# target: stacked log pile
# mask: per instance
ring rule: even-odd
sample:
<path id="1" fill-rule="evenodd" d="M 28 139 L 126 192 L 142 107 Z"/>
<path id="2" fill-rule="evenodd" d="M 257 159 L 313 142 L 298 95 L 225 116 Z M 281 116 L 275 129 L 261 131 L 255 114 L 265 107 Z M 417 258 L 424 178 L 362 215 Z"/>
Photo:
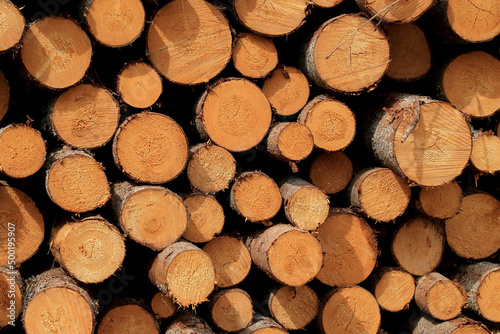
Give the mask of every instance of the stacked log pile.
<path id="1" fill-rule="evenodd" d="M 500 4 L 490 0 L 56 0 L 0 0 L 0 332 L 33 334 L 190 333 L 276 334 L 281 333 L 402 333 L 425 334 L 500 333 L 500 28 Z"/>

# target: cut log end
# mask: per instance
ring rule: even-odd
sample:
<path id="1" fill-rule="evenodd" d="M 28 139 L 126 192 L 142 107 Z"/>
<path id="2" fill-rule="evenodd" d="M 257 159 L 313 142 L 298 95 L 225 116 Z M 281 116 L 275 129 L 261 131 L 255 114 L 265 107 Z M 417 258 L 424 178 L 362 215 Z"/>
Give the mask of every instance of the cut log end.
<path id="1" fill-rule="evenodd" d="M 156 316 L 162 319 L 170 318 L 177 310 L 177 306 L 169 296 L 162 292 L 157 292 L 153 297 L 151 301 L 151 308 Z"/>
<path id="2" fill-rule="evenodd" d="M 270 3 L 265 0 L 257 0 L 253 2 L 249 2 L 245 0 L 236 0 L 234 4 L 236 15 L 243 24 L 252 31 L 272 37 L 281 36 L 288 34 L 294 31 L 302 24 L 306 16 L 306 11 L 308 3 L 306 0 L 297 0 L 293 1 L 287 0 L 281 0 Z"/>
<path id="3" fill-rule="evenodd" d="M 381 308 L 390 312 L 399 312 L 407 308 L 413 299 L 415 292 L 415 281 L 412 275 L 402 269 L 385 267 L 379 271 L 374 282 L 374 295 Z"/>
<path id="4" fill-rule="evenodd" d="M 456 58 L 445 68 L 440 87 L 445 98 L 453 105 L 464 113 L 475 118 L 483 118 L 491 116 L 500 109 L 500 60 L 485 52 L 481 51 L 474 51 L 468 53 L 462 54 Z"/>
<path id="5" fill-rule="evenodd" d="M 53 153 L 49 159 L 54 160 L 48 169 L 46 175 L 46 189 L 49 196 L 53 202 L 66 211 L 78 213 L 86 212 L 103 206 L 108 200 L 110 196 L 110 187 L 102 165 L 89 155 L 81 151 L 75 151 L 65 148 L 57 152 Z M 88 187 L 92 184 L 92 188 Z"/>
<path id="6" fill-rule="evenodd" d="M 465 258 L 480 259 L 490 256 L 500 248 L 500 227 L 499 223 L 500 201 L 490 195 L 478 193 L 466 196 L 463 198 L 460 212 L 452 218 L 445 221 L 446 231 L 446 239 L 452 250 L 458 255 Z"/>
<path id="7" fill-rule="evenodd" d="M 188 142 L 185 133 L 179 124 L 169 117 L 163 114 L 148 112 L 143 112 L 129 117 L 120 125 L 113 142 L 113 155 L 115 162 L 122 170 L 126 174 L 133 179 L 142 182 L 157 184 L 168 182 L 177 177 L 184 169 L 187 163 L 188 155 Z"/>
<path id="8" fill-rule="evenodd" d="M 380 81 L 387 69 L 390 61 L 389 44 L 383 32 L 365 18 L 357 14 L 346 14 L 333 18 L 326 22 L 318 29 L 307 47 L 305 61 L 305 69 L 311 79 L 321 86 L 327 89 L 345 93 L 356 93 L 372 89 Z"/>
<path id="9" fill-rule="evenodd" d="M 113 194 L 112 201 L 116 209 L 122 229 L 130 238 L 138 243 L 157 251 L 161 250 L 178 240 L 187 229 L 189 218 L 189 212 L 187 207 L 180 197 L 176 194 L 165 188 L 157 186 L 133 186 L 129 183 L 119 183 L 113 185 Z M 118 206 L 118 201 L 122 201 L 122 205 Z M 168 211 L 168 215 L 164 214 Z"/>
<path id="10" fill-rule="evenodd" d="M 23 297 L 23 286 L 22 279 L 18 271 L 4 268 L 0 266 L 0 306 L 2 311 L 0 313 L 0 330 L 12 323 L 18 318 L 22 307 Z"/>
<path id="11" fill-rule="evenodd" d="M 147 53 L 154 66 L 169 80 L 179 84 L 190 85 L 207 82 L 221 72 L 226 66 L 231 58 L 232 48 L 232 38 L 230 28 L 226 18 L 219 10 L 207 1 L 199 0 L 176 0 L 170 2 L 159 10 L 151 23 L 147 36 Z"/>
<path id="12" fill-rule="evenodd" d="M 159 327 L 153 315 L 143 307 L 136 304 L 127 304 L 123 305 L 117 306 L 106 312 L 99 324 L 97 329 L 96 334 L 131 333 L 159 334 Z"/>
<path id="13" fill-rule="evenodd" d="M 488 275 L 484 278 L 479 286 L 477 293 L 477 306 L 480 311 L 482 316 L 491 321 L 496 322 L 500 322 L 500 268 L 487 274 Z"/>
<path id="14" fill-rule="evenodd" d="M 214 145 L 199 144 L 191 148 L 191 156 L 188 163 L 187 170 L 187 176 L 192 186 L 201 191 L 207 193 L 214 193 L 228 188 L 231 181 L 234 179 L 236 171 L 236 161 L 230 152 L 220 146 Z"/>
<path id="15" fill-rule="evenodd" d="M 398 22 L 398 23 L 414 21 L 424 13 L 434 4 L 433 0 L 414 0 L 410 2 L 406 1 L 397 1 L 389 2 L 382 0 L 369 1 L 367 0 L 356 0 L 356 2 L 360 8 L 372 16 L 378 13 L 378 18 L 385 22 Z"/>
<path id="16" fill-rule="evenodd" d="M 253 222 L 269 220 L 276 215 L 281 207 L 282 201 L 280 191 L 278 186 L 274 180 L 268 176 L 260 172 L 245 172 L 236 179 L 231 189 L 230 197 L 231 205 L 240 215 Z"/>
<path id="17" fill-rule="evenodd" d="M 299 112 L 306 104 L 309 98 L 309 83 L 305 75 L 299 70 L 293 67 L 278 66 L 265 80 L 263 85 L 262 90 L 275 110 L 277 115 L 288 116 L 293 115 Z"/>
<path id="18" fill-rule="evenodd" d="M 267 76 L 278 64 L 278 57 L 277 50 L 272 40 L 263 36 L 251 33 L 243 33 L 236 38 L 232 58 L 236 70 L 246 77 L 257 79 Z"/>
<path id="19" fill-rule="evenodd" d="M 295 177 L 290 177 L 281 185 L 280 190 L 282 196 L 285 203 L 285 214 L 290 223 L 303 230 L 314 230 L 324 222 L 328 216 L 329 208 L 329 200 L 327 195 L 322 190 L 303 180 Z"/>
<path id="20" fill-rule="evenodd" d="M 341 3 L 344 0 L 312 0 L 312 3 L 317 6 L 324 8 L 330 8 L 335 6 Z"/>
<path id="21" fill-rule="evenodd" d="M 49 125 L 60 139 L 67 144 L 82 149 L 91 149 L 103 146 L 111 139 L 117 128 L 120 114 L 120 108 L 110 92 L 106 89 L 87 84 L 81 84 L 70 88 L 65 91 L 58 97 L 51 110 L 48 119 Z"/>
<path id="22" fill-rule="evenodd" d="M 1 121 L 7 112 L 10 102 L 10 85 L 8 81 L 4 75 L 2 71 L 0 71 L 0 121 Z"/>
<path id="23" fill-rule="evenodd" d="M 342 286 L 352 284 L 357 284 L 365 280 L 374 269 L 378 255 L 377 241 L 374 232 L 364 220 L 355 214 L 347 212 L 335 212 L 330 215 L 324 224 L 317 229 L 316 235 L 320 242 L 324 253 L 324 260 L 321 270 L 316 277 L 323 283 L 332 286 Z"/>
<path id="24" fill-rule="evenodd" d="M 414 326 L 413 334 L 424 334 L 428 333 L 443 334 L 485 334 L 492 333 L 484 325 L 478 322 L 468 318 L 463 317 L 459 317 L 455 319 L 444 322 L 437 321 L 431 317 L 423 316 L 418 320 L 417 320 Z"/>
<path id="25" fill-rule="evenodd" d="M 425 76 L 431 68 L 431 53 L 425 36 L 422 30 L 416 25 L 412 23 L 407 24 L 396 24 L 385 26 L 390 47 L 391 62 L 386 73 L 387 77 L 395 80 L 406 81 L 410 81 L 419 79 Z"/>
<path id="26" fill-rule="evenodd" d="M 322 332 L 326 334 L 343 333 L 348 326 L 350 333 L 359 333 L 376 334 L 379 328 L 381 319 L 380 309 L 376 300 L 370 292 L 358 286 L 347 286 L 332 291 L 327 298 L 326 302 L 321 306 L 318 319 L 318 324 Z"/>
<path id="27" fill-rule="evenodd" d="M 24 178 L 34 174 L 44 165 L 46 154 L 46 145 L 40 133 L 36 130 L 26 125 L 18 124 L 12 124 L 0 130 L 0 171 L 7 176 L 14 178 Z"/>
<path id="28" fill-rule="evenodd" d="M 339 192 L 346 188 L 350 181 L 353 175 L 353 166 L 348 156 L 344 153 L 340 151 L 335 152 L 326 152 L 319 155 L 314 159 L 310 167 L 309 176 L 313 184 L 321 189 L 328 194 L 334 194 Z"/>
<path id="29" fill-rule="evenodd" d="M 0 3 L 0 53 L 8 50 L 12 48 L 20 42 L 23 33 L 25 28 L 25 20 L 22 14 L 18 8 L 10 1 L 6 0 L 1 0 Z"/>
<path id="30" fill-rule="evenodd" d="M 189 210 L 190 216 L 188 227 L 183 236 L 185 239 L 194 243 L 203 243 L 209 241 L 222 231 L 225 218 L 223 208 L 215 198 L 211 196 L 203 194 L 191 194 L 184 199 L 184 202 Z"/>
<path id="31" fill-rule="evenodd" d="M 0 183 L 0 203 L 3 203 L 0 207 L 0 226 L 2 230 L 2 238 L 3 242 L 0 245 L 0 265 L 7 264 L 9 260 L 8 243 L 9 232 L 14 234 L 15 240 L 15 261 L 18 266 L 36 253 L 44 238 L 44 220 L 41 213 L 31 198 L 22 191 Z"/>
<path id="32" fill-rule="evenodd" d="M 480 171 L 486 173 L 492 174 L 500 170 L 500 137 L 492 134 L 483 134 L 473 140 L 472 149 L 470 160 L 474 167 Z"/>
<path id="33" fill-rule="evenodd" d="M 82 79 L 89 67 L 92 53 L 92 47 L 89 38 L 76 22 L 70 19 L 59 16 L 50 16 L 41 19 L 33 23 L 26 32 L 22 40 L 23 45 L 21 49 L 21 61 L 30 75 L 41 84 L 50 88 L 57 89 L 65 88 L 73 85 Z"/>
<path id="34" fill-rule="evenodd" d="M 86 22 L 89 27 L 89 31 L 95 38 L 99 42 L 104 45 L 111 47 L 120 47 L 128 45 L 138 38 L 144 29 L 145 21 L 145 10 L 140 0 L 93 0 L 90 5 L 86 14 Z"/>
<path id="35" fill-rule="evenodd" d="M 251 268 L 252 260 L 248 249 L 242 241 L 236 238 L 225 236 L 221 236 L 213 239 L 204 246 L 203 250 L 208 254 L 212 261 L 215 269 L 216 281 L 217 286 L 222 288 L 234 286 L 242 281 L 248 274 Z"/>
<path id="36" fill-rule="evenodd" d="M 240 289 L 230 289 L 228 290 L 222 290 L 212 297 L 209 307 L 211 317 L 215 325 L 222 330 L 226 332 L 231 332 L 240 331 L 247 327 L 251 323 L 253 316 L 253 306 L 251 297 L 244 291 Z"/>
<path id="37" fill-rule="evenodd" d="M 424 187 L 420 190 L 416 204 L 417 208 L 429 216 L 440 219 L 445 219 L 450 218 L 459 212 L 460 206 L 462 202 L 463 195 L 462 190 L 456 181 L 454 181 L 444 185 L 436 187 Z"/>
<path id="38" fill-rule="evenodd" d="M 418 306 L 425 312 L 437 319 L 446 321 L 455 318 L 461 313 L 462 309 L 466 304 L 466 298 L 464 290 L 456 283 L 436 272 L 431 272 L 419 278 L 417 284 L 415 295 L 415 299 Z"/>
<path id="39" fill-rule="evenodd" d="M 198 130 L 205 136 L 209 138 L 214 142 L 230 151 L 237 152 L 246 151 L 257 145 L 264 137 L 267 133 L 270 125 L 272 116 L 271 107 L 267 98 L 259 88 L 251 82 L 245 79 L 232 78 L 215 83 L 202 97 L 198 104 L 196 112 L 197 116 L 196 121 Z"/>
<path id="40" fill-rule="evenodd" d="M 488 0 L 479 0 L 472 2 L 456 0 L 450 0 L 447 2 L 446 13 L 449 24 L 454 32 L 463 39 L 470 42 L 484 42 L 492 39 L 500 33 L 500 9 L 495 3 Z"/>
<path id="41" fill-rule="evenodd" d="M 268 305 L 270 311 L 274 319 L 276 319 L 285 329 L 294 330 L 302 329 L 310 323 L 317 316 L 319 309 L 319 302 L 318 297 L 315 291 L 306 285 L 295 287 L 283 286 L 272 293 L 269 298 Z"/>
<path id="42" fill-rule="evenodd" d="M 71 221 L 53 230 L 50 243 L 51 252 L 57 261 L 75 278 L 84 283 L 98 283 L 103 281 L 112 275 L 121 266 L 125 256 L 125 245 L 122 236 L 116 227 L 112 225 L 100 217 L 91 217 L 75 222 Z"/>
<path id="43" fill-rule="evenodd" d="M 125 65 L 118 76 L 117 85 L 117 90 L 124 101 L 131 106 L 137 108 L 147 108 L 153 105 L 158 99 L 163 91 L 162 80 L 156 70 L 146 63 L 142 62 L 136 62 Z"/>
<path id="44" fill-rule="evenodd" d="M 183 307 L 192 305 L 195 306 L 207 300 L 208 295 L 213 291 L 215 283 L 215 270 L 210 258 L 207 254 L 197 247 L 187 242 L 177 242 L 164 249 L 156 258 L 149 272 L 150 279 L 160 290 L 168 295 L 179 305 Z"/>
<path id="45" fill-rule="evenodd" d="M 311 131 L 305 126 L 299 123 L 289 122 L 282 122 L 273 127 L 270 132 L 267 143 L 267 150 L 275 158 L 286 161 L 300 161 L 306 158 L 313 151 L 314 145 L 313 137 Z"/>
<path id="46" fill-rule="evenodd" d="M 329 99 L 323 96 L 318 96 L 308 103 L 301 112 L 298 118 L 298 122 L 307 126 L 313 135 L 314 145 L 319 148 L 328 151 L 338 151 L 343 149 L 351 143 L 355 136 L 356 122 L 353 112 L 344 104 L 335 100 Z"/>
<path id="47" fill-rule="evenodd" d="M 393 255 L 397 262 L 406 270 L 413 275 L 422 276 L 434 270 L 438 266 L 441 261 L 444 248 L 444 230 L 442 224 L 431 220 L 422 216 L 417 216 L 406 221 L 395 234 L 391 246 Z"/>
<path id="48" fill-rule="evenodd" d="M 393 220 L 404 213 L 411 199 L 411 191 L 408 182 L 391 170 L 387 168 L 371 168 L 361 172 L 352 180 L 349 190 L 351 205 L 360 208 L 362 213 L 375 220 L 386 222 Z"/>

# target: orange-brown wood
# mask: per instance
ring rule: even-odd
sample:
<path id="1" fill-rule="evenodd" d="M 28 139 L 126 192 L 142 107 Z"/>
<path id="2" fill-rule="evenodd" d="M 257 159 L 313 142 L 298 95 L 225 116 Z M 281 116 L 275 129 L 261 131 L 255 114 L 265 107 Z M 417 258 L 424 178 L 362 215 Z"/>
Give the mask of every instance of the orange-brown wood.
<path id="1" fill-rule="evenodd" d="M 211 299 L 209 306 L 209 311 L 213 322 L 217 327 L 226 332 L 234 332 L 239 331 L 247 327 L 253 319 L 253 306 L 251 296 L 242 289 L 234 288 L 232 289 L 226 289 L 218 291 Z"/>
<path id="2" fill-rule="evenodd" d="M 117 89 L 120 95 L 125 102 L 133 107 L 140 108 L 147 108 L 154 104 L 158 99 L 163 91 L 162 80 L 158 73 L 148 64 L 144 62 L 133 62 L 124 66 L 118 76 L 117 85 Z"/>
<path id="3" fill-rule="evenodd" d="M 235 41 L 232 57 L 233 64 L 237 71 L 241 73 L 243 76 L 256 79 L 265 77 L 278 65 L 278 56 L 276 47 L 271 39 L 264 36 L 251 33 L 243 33 L 238 35 Z"/>
<path id="4" fill-rule="evenodd" d="M 353 175 L 353 166 L 348 156 L 343 152 L 338 151 L 334 152 L 324 152 L 315 157 L 311 165 L 309 172 L 309 177 L 312 183 L 324 191 L 325 193 L 330 194 L 338 193 L 347 187 Z"/>
<path id="5" fill-rule="evenodd" d="M 188 226 L 182 237 L 193 243 L 204 243 L 211 240 L 223 230 L 225 218 L 223 208 L 219 202 L 212 196 L 204 194 L 195 193 L 185 196 L 184 202 L 188 209 L 190 216 Z"/>
<path id="6" fill-rule="evenodd" d="M 410 303 L 413 299 L 415 294 L 415 281 L 412 275 L 401 268 L 395 267 L 380 267 L 373 277 L 372 291 L 381 309 L 391 312 L 399 312 L 408 308 Z"/>
<path id="7" fill-rule="evenodd" d="M 130 332 L 134 333 L 153 334 L 160 334 L 159 326 L 153 315 L 148 310 L 137 303 L 130 303 L 121 304 L 110 309 L 106 310 L 99 323 L 95 334 L 104 334 L 125 333 Z"/>
<path id="8" fill-rule="evenodd" d="M 7 51 L 17 45 L 20 41 L 23 33 L 25 29 L 25 21 L 24 17 L 20 11 L 18 7 L 8 0 L 0 0 L 0 20 L 2 28 L 0 31 L 0 53 Z"/>
<path id="9" fill-rule="evenodd" d="M 313 289 L 306 285 L 296 287 L 282 286 L 273 290 L 269 296 L 268 301 L 268 307 L 274 319 L 284 327 L 285 329 L 294 330 L 304 329 L 317 315 L 319 310 L 319 302 L 317 294 Z"/>

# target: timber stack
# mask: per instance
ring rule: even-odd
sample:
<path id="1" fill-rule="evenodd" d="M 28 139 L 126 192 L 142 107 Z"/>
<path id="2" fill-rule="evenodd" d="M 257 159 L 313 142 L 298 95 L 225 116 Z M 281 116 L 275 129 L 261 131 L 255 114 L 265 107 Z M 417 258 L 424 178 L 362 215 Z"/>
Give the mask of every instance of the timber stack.
<path id="1" fill-rule="evenodd" d="M 125 0 L 0 0 L 0 333 L 57 334 L 202 334 L 359 333 L 465 334 L 500 333 L 500 4 L 491 0 Z"/>

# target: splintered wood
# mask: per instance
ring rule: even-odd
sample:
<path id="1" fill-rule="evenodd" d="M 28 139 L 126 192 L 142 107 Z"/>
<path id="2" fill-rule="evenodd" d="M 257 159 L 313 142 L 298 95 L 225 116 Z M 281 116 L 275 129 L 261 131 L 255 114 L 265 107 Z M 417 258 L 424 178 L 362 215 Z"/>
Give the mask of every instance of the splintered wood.
<path id="1" fill-rule="evenodd" d="M 16 334 L 284 334 L 288 333 L 321 334 L 500 334 L 500 0 L 38 0 L 0 0 L 0 332 Z"/>

